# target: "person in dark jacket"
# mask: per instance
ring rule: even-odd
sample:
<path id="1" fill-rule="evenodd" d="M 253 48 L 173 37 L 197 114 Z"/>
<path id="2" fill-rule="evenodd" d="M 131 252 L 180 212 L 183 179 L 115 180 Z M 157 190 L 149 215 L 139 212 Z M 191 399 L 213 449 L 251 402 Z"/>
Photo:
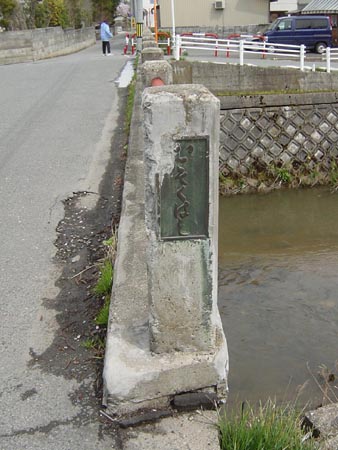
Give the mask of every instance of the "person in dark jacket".
<path id="1" fill-rule="evenodd" d="M 101 24 L 100 29 L 100 35 L 102 43 L 102 47 L 103 55 L 107 55 L 109 56 L 111 55 L 110 42 L 111 37 L 112 39 L 112 34 L 108 25 L 106 19 L 104 19 Z"/>

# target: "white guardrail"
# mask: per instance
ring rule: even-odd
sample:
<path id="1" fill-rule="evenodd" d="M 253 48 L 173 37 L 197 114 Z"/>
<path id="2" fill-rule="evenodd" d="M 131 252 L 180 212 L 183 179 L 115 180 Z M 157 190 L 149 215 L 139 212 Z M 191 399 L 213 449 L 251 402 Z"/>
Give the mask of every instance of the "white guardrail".
<path id="1" fill-rule="evenodd" d="M 326 50 L 326 51 L 322 56 L 322 58 L 325 62 L 326 60 L 326 69 L 327 73 L 330 73 L 331 71 L 331 62 L 334 61 L 338 61 L 338 48 L 332 48 L 328 47 Z"/>
<path id="2" fill-rule="evenodd" d="M 179 60 L 183 50 L 208 50 L 214 52 L 214 56 L 222 55 L 229 58 L 232 53 L 239 55 L 239 60 L 240 66 L 244 64 L 244 54 L 259 55 L 264 59 L 268 56 L 290 58 L 294 58 L 299 60 L 299 67 L 302 72 L 304 70 L 306 51 L 305 45 L 290 45 L 270 43 L 265 41 L 253 40 L 246 36 L 239 39 L 221 39 L 202 36 L 190 36 L 176 35 L 174 45 L 174 56 L 176 60 Z"/>

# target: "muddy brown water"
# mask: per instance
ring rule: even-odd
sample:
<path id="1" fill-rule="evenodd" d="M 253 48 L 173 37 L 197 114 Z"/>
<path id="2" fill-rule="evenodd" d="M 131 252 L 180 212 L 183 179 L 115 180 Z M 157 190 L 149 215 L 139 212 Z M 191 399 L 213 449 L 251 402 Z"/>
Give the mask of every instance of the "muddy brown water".
<path id="1" fill-rule="evenodd" d="M 270 194 L 237 196 L 220 199 L 219 256 L 219 308 L 229 349 L 230 365 L 229 386 L 230 390 L 229 403 L 246 400 L 254 403 L 271 397 L 281 400 L 296 401 L 301 405 L 316 406 L 321 403 L 323 396 L 314 379 L 325 365 L 332 372 L 338 359 L 338 193 L 330 193 L 328 189 L 278 190 Z M 334 392 L 338 397 L 338 391 L 333 387 Z"/>

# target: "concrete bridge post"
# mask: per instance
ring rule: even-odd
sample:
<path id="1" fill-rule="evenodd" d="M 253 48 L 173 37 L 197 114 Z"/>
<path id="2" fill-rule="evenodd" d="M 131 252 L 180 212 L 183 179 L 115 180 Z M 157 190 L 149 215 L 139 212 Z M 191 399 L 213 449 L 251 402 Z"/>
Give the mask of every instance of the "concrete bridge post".
<path id="1" fill-rule="evenodd" d="M 213 373 L 207 384 L 212 387 L 225 382 L 227 358 L 226 345 L 217 306 L 218 238 L 218 164 L 219 142 L 219 101 L 202 85 L 177 85 L 146 89 L 143 95 L 143 105 L 146 136 L 145 141 L 145 211 L 148 246 L 147 260 L 150 307 L 150 348 L 155 354 L 195 353 L 196 357 L 209 355 L 209 359 L 204 361 Z M 196 363 L 191 389 L 203 388 L 202 365 Z"/>
<path id="2" fill-rule="evenodd" d="M 144 84 L 140 75 L 137 80 L 129 159 L 126 170 L 123 207 L 119 232 L 118 257 L 116 262 L 105 359 L 103 404 L 107 406 L 108 412 L 118 418 L 141 414 L 155 409 L 164 412 L 171 408 L 203 405 L 214 406 L 214 402 L 225 398 L 227 393 L 228 351 L 217 306 L 218 171 L 219 123 L 219 102 L 205 87 L 198 85 L 170 85 L 146 88 L 141 95 Z M 165 61 L 148 61 L 143 66 L 143 81 L 150 85 L 155 77 L 165 83 L 172 82 L 172 72 Z M 146 183 L 144 196 L 144 179 Z"/>

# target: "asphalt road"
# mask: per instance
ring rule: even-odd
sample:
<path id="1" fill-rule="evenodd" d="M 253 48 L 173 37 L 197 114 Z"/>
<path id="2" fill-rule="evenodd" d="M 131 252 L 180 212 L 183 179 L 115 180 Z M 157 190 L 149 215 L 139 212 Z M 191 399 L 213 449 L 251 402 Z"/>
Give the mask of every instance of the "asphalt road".
<path id="1" fill-rule="evenodd" d="M 102 432 L 96 412 L 85 406 L 87 420 L 82 421 L 84 406 L 74 400 L 73 396 L 79 386 L 77 380 L 44 372 L 32 363 L 35 356 L 44 352 L 51 343 L 58 328 L 55 311 L 50 305 L 58 293 L 55 283 L 61 270 L 54 264 L 56 228 L 64 213 L 62 201 L 74 192 L 86 190 L 96 192 L 109 158 L 110 140 L 116 126 L 118 88 L 115 82 L 127 59 L 121 54 L 125 38 L 121 36 L 114 40 L 112 47 L 113 57 L 103 57 L 99 43 L 88 49 L 72 55 L 31 63 L 0 66 L 0 310 L 0 450 L 64 450 L 87 450 L 112 448 L 111 438 Z M 92 378 L 85 381 L 92 390 Z"/>

